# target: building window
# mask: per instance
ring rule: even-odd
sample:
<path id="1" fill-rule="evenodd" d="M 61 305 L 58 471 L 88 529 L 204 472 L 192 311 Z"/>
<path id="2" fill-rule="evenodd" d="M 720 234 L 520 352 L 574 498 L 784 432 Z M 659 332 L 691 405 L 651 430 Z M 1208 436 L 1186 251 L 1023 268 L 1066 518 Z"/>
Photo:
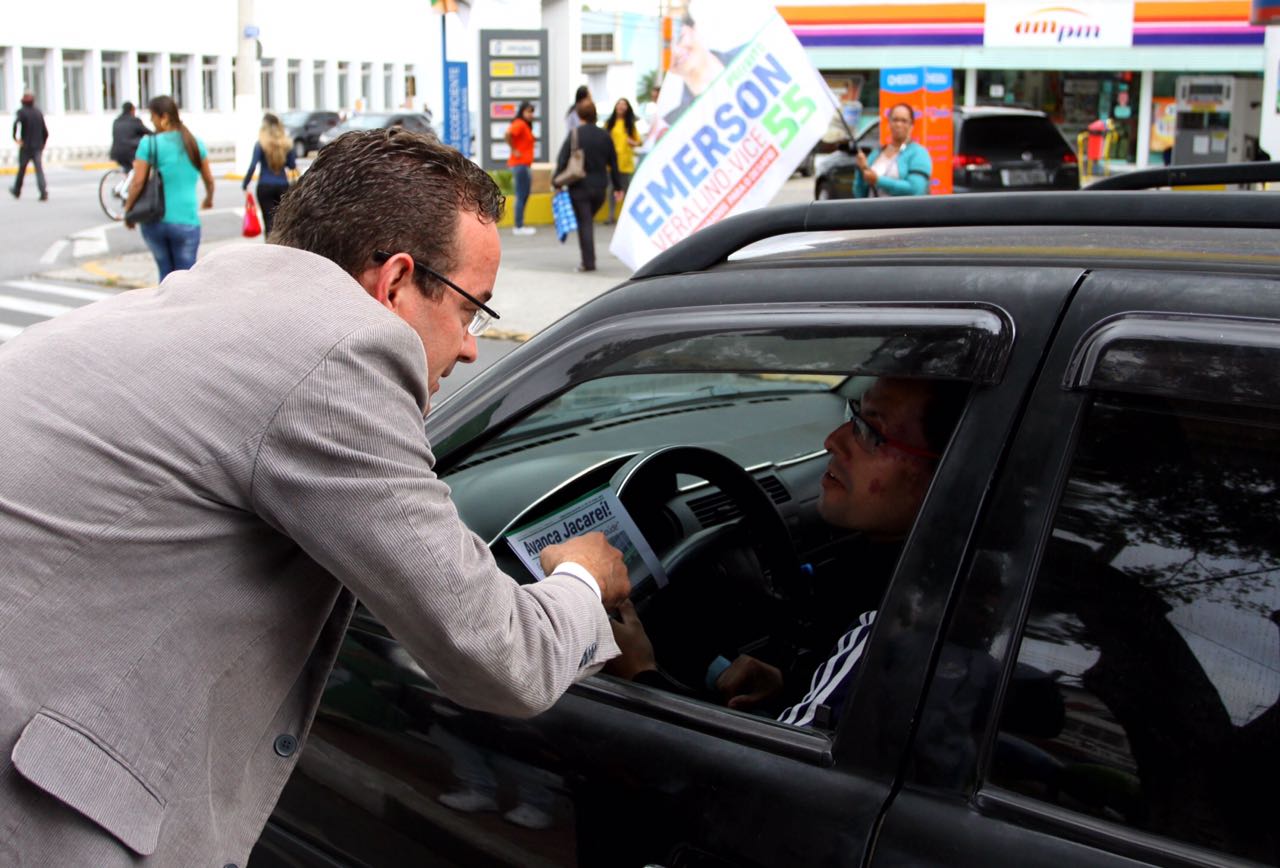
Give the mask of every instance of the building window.
<path id="1" fill-rule="evenodd" d="M 261 60 L 260 65 L 260 85 L 261 103 L 264 108 L 275 108 L 274 79 L 274 60 Z"/>
<path id="2" fill-rule="evenodd" d="M 295 60 L 288 63 L 287 76 L 287 84 L 286 109 L 297 109 L 300 104 L 300 62 Z"/>
<path id="3" fill-rule="evenodd" d="M 338 90 L 338 104 L 337 108 L 343 109 L 349 106 L 349 64 L 346 62 L 339 62 L 338 67 L 338 78 L 337 82 Z"/>
<path id="4" fill-rule="evenodd" d="M 372 89 L 372 63 L 363 63 L 361 66 L 360 91 L 360 97 L 364 110 L 368 110 L 370 104 Z"/>
<path id="5" fill-rule="evenodd" d="M 0 111 L 7 111 L 7 107 L 5 95 L 7 91 L 7 77 L 8 71 L 5 62 L 5 56 L 3 51 L 0 51 Z"/>
<path id="6" fill-rule="evenodd" d="M 393 73 L 391 64 L 384 64 L 383 71 L 384 107 L 390 109 L 398 106 L 399 101 L 395 99 L 393 92 Z"/>
<path id="7" fill-rule="evenodd" d="M 154 90 L 154 55 L 140 53 L 137 60 L 138 66 L 137 74 L 138 78 L 138 91 L 139 105 L 144 106 L 148 104 L 153 97 L 157 95 Z"/>
<path id="8" fill-rule="evenodd" d="M 326 91 L 326 65 L 322 62 L 315 62 L 313 65 L 313 76 L 314 98 L 315 106 L 319 108 L 328 108 L 328 97 Z"/>
<path id="9" fill-rule="evenodd" d="M 202 56 L 202 74 L 203 110 L 208 111 L 214 111 L 218 109 L 218 58 L 214 56 Z"/>
<path id="10" fill-rule="evenodd" d="M 119 52 L 102 52 L 102 108 L 107 111 L 114 111 L 119 109 L 121 105 L 121 79 L 122 57 Z"/>
<path id="11" fill-rule="evenodd" d="M 24 48 L 22 60 L 23 91 L 32 93 L 35 99 L 35 104 L 39 107 L 46 108 L 45 93 L 45 61 L 46 53 L 44 49 L 30 49 Z"/>
<path id="12" fill-rule="evenodd" d="M 170 55 L 170 74 L 169 78 L 170 94 L 179 108 L 183 109 L 187 108 L 187 71 L 188 57 L 184 55 Z"/>
<path id="13" fill-rule="evenodd" d="M 612 53 L 614 49 L 614 37 L 612 33 L 584 33 L 582 36 L 582 51 L 587 52 L 603 52 Z"/>
<path id="14" fill-rule="evenodd" d="M 405 75 L 405 93 L 406 101 L 411 108 L 416 102 L 416 70 L 414 66 L 406 66 Z"/>
<path id="15" fill-rule="evenodd" d="M 85 53 L 81 50 L 63 50 L 63 105 L 66 112 L 85 112 L 84 75 L 84 61 Z"/>

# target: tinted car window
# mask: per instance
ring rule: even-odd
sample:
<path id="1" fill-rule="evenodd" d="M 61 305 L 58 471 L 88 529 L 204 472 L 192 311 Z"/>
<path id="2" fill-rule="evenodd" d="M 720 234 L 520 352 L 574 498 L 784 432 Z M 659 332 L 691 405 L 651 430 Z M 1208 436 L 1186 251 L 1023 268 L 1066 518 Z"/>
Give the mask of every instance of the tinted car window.
<path id="1" fill-rule="evenodd" d="M 991 117 L 987 118 L 972 118 L 965 120 L 962 127 L 960 148 L 961 152 L 998 150 L 1003 149 L 1064 150 L 1068 147 L 1049 119 L 1032 117 Z"/>
<path id="2" fill-rule="evenodd" d="M 1280 483 L 1280 414 L 1273 410 L 1223 410 L 1210 404 L 1105 398 L 1090 409 L 1035 587 L 1019 651 L 1018 664 L 1054 674 L 1063 709 L 1057 733 L 1028 736 L 1020 720 L 1028 710 L 1010 702 L 1004 711 L 990 779 L 1001 785 L 1067 808 L 1174 839 L 1268 862 L 1280 859 L 1271 798 L 1255 796 L 1280 769 L 1280 539 L 1276 532 L 1275 499 Z"/>

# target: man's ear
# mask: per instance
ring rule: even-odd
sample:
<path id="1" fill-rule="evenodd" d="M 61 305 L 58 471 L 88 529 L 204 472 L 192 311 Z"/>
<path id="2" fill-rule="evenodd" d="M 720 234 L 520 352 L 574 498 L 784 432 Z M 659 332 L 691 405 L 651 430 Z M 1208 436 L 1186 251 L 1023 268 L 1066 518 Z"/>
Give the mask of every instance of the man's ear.
<path id="1" fill-rule="evenodd" d="M 371 267 L 363 273 L 358 281 L 372 297 L 385 307 L 394 312 L 403 301 L 405 290 L 414 291 L 412 275 L 413 264 L 411 258 L 406 254 L 401 253 L 393 256 L 380 266 Z"/>

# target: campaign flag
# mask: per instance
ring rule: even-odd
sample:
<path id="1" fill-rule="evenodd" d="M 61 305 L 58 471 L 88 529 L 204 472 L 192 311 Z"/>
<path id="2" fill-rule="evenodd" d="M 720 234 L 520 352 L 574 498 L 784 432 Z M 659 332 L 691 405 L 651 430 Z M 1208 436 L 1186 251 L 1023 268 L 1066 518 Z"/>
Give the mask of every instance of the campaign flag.
<path id="1" fill-rule="evenodd" d="M 762 0 L 745 0 L 731 4 L 690 1 L 674 46 L 672 64 L 659 93 L 649 152 L 641 161 L 632 180 L 609 250 L 633 270 L 697 230 L 725 217 L 766 205 L 819 140 L 836 110 L 829 88 L 776 8 Z"/>

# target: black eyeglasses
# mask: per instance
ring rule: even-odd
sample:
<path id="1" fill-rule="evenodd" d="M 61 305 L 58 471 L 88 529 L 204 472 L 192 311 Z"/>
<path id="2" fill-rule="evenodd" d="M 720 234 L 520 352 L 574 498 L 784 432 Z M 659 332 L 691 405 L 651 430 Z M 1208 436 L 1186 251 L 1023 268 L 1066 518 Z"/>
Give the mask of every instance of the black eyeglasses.
<path id="1" fill-rule="evenodd" d="M 860 401 L 851 399 L 847 402 L 846 419 L 852 425 L 855 438 L 869 453 L 874 453 L 882 446 L 888 446 L 910 455 L 931 459 L 938 459 L 940 454 L 927 449 L 916 447 L 882 433 L 860 414 Z"/>
<path id="2" fill-rule="evenodd" d="M 466 327 L 469 334 L 479 336 L 496 320 L 500 319 L 500 315 L 494 310 L 441 274 L 427 266 L 412 256 L 414 267 L 447 286 L 478 307 Z M 378 264 L 382 264 L 388 261 L 394 254 L 381 250 L 375 250 L 372 256 L 373 261 Z"/>

